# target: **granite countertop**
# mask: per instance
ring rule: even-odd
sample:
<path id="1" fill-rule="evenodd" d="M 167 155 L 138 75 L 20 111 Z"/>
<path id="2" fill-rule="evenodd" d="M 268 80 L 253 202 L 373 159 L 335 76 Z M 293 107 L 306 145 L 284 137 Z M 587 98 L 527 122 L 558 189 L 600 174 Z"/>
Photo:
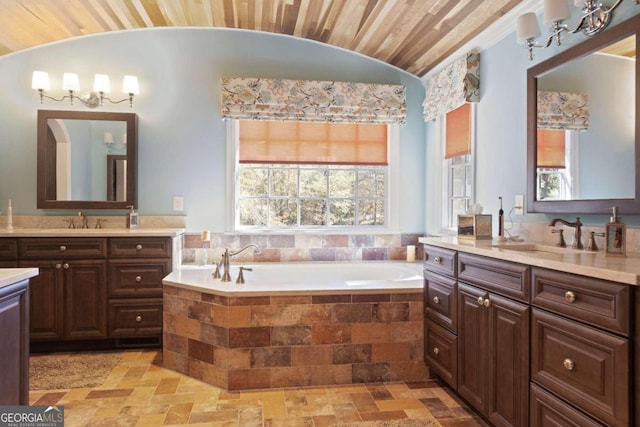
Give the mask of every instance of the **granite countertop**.
<path id="1" fill-rule="evenodd" d="M 135 229 L 117 228 L 86 229 L 50 228 L 16 228 L 12 231 L 8 231 L 4 229 L 0 229 L 0 237 L 146 237 L 174 237 L 184 233 L 185 229 L 163 228 L 139 228 Z"/>
<path id="2" fill-rule="evenodd" d="M 0 268 L 0 288 L 7 286 L 38 275 L 40 270 L 37 268 Z"/>
<path id="3" fill-rule="evenodd" d="M 627 257 L 606 257 L 603 249 L 596 252 L 566 248 L 557 248 L 551 245 L 533 241 L 501 243 L 494 240 L 477 240 L 459 239 L 453 236 L 443 236 L 441 237 L 423 237 L 418 239 L 420 243 L 503 260 L 565 272 L 633 285 L 640 285 L 640 253 L 627 253 Z M 549 248 L 554 252 L 516 250 L 517 245 L 539 245 Z M 509 249 L 510 245 L 515 248 Z M 493 247 L 497 245 L 502 247 Z"/>

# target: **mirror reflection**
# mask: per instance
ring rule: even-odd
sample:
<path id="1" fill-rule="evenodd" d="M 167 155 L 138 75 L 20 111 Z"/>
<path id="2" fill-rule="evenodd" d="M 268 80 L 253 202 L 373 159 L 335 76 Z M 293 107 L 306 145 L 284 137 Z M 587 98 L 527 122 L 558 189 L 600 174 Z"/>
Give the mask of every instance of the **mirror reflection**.
<path id="1" fill-rule="evenodd" d="M 137 166 L 137 116 L 131 113 L 85 112 L 45 110 L 38 110 L 38 208 L 79 209 L 123 209 L 130 205 L 137 206 L 136 172 Z"/>
<path id="2" fill-rule="evenodd" d="M 633 199 L 636 193 L 635 182 L 635 127 L 636 37 L 634 35 L 588 55 L 568 62 L 537 78 L 537 95 L 536 200 L 542 201 L 565 200 L 621 199 Z"/>

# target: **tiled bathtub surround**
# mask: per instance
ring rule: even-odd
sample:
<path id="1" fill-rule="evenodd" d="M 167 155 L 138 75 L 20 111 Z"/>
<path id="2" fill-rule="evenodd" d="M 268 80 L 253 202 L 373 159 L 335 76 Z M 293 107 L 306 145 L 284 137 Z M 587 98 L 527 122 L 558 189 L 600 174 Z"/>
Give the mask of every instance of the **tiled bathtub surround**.
<path id="1" fill-rule="evenodd" d="M 163 358 L 166 367 L 228 390 L 253 389 L 394 381 L 419 381 L 427 379 L 428 372 L 423 362 L 422 293 L 379 294 L 225 297 L 164 285 L 164 337 Z"/>
<path id="2" fill-rule="evenodd" d="M 423 237 L 425 233 L 405 234 L 325 234 L 293 233 L 291 234 L 256 234 L 248 235 L 212 234 L 207 253 L 209 264 L 214 260 L 218 261 L 225 248 L 236 250 L 249 243 L 257 244 L 263 251 L 259 254 L 255 254 L 251 251 L 247 251 L 240 255 L 237 260 L 247 262 L 285 262 L 308 261 L 348 261 L 371 260 L 406 260 L 406 245 L 416 245 L 416 259 L 422 259 L 422 245 L 418 244 L 418 238 Z M 183 263 L 199 263 L 202 259 L 203 244 L 199 234 L 185 234 L 183 257 Z"/>

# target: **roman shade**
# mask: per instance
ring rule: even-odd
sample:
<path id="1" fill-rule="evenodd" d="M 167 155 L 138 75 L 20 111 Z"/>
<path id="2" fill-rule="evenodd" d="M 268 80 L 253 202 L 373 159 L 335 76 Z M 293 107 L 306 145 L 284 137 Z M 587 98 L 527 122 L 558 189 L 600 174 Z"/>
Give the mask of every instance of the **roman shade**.
<path id="1" fill-rule="evenodd" d="M 294 80 L 258 78 L 224 77 L 221 82 L 222 105 L 221 112 L 223 118 L 261 120 L 283 120 L 349 123 L 379 123 L 404 125 L 406 121 L 406 102 L 405 87 L 401 85 L 378 84 L 343 82 Z"/>
<path id="2" fill-rule="evenodd" d="M 538 128 L 537 133 L 537 168 L 565 168 L 565 141 L 566 139 L 564 130 L 560 129 L 544 129 Z"/>
<path id="3" fill-rule="evenodd" d="M 554 91 L 537 91 L 537 127 L 545 129 L 557 129 L 583 131 L 589 129 L 589 124 L 590 116 L 588 104 L 588 95 L 584 94 Z"/>
<path id="4" fill-rule="evenodd" d="M 480 98 L 480 58 L 479 53 L 468 53 L 444 68 L 427 81 L 425 85 L 425 98 L 423 102 L 423 115 L 425 121 L 433 121 L 439 116 L 458 107 L 465 102 L 479 102 Z"/>
<path id="5" fill-rule="evenodd" d="M 446 113 L 445 148 L 445 159 L 453 158 L 471 153 L 471 104 L 465 103 L 456 109 Z"/>

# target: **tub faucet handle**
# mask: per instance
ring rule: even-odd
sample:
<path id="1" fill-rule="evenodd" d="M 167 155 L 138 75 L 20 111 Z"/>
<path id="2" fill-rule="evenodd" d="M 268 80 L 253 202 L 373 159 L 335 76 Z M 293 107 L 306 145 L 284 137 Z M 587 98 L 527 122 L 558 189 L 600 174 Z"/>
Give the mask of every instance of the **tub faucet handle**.
<path id="1" fill-rule="evenodd" d="M 252 268 L 248 268 L 241 266 L 239 268 L 239 273 L 238 277 L 236 281 L 236 284 L 244 284 L 245 282 L 243 274 L 243 271 L 252 271 Z"/>
<path id="2" fill-rule="evenodd" d="M 554 229 L 553 228 L 552 233 L 559 233 L 559 242 L 555 245 L 563 248 L 567 246 L 563 235 L 563 229 Z"/>

